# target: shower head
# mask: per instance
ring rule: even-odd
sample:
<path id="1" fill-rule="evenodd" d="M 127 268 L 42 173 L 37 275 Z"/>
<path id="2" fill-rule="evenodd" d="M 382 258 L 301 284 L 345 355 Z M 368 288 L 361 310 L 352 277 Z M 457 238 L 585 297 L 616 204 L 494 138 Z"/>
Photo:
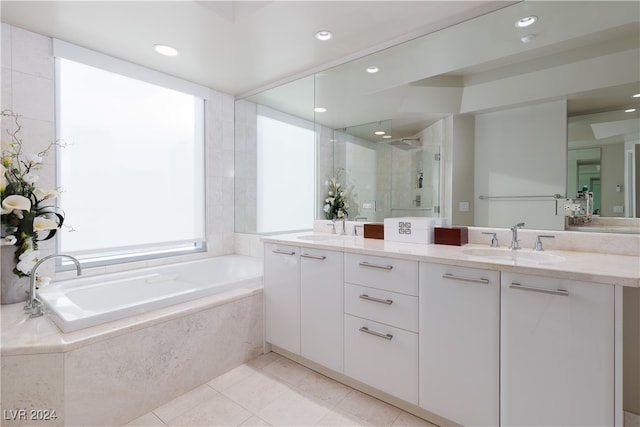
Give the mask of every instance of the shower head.
<path id="1" fill-rule="evenodd" d="M 420 138 L 415 137 L 411 138 L 403 138 L 389 141 L 388 144 L 397 148 L 405 150 L 410 150 L 420 148 L 421 144 L 419 144 Z"/>

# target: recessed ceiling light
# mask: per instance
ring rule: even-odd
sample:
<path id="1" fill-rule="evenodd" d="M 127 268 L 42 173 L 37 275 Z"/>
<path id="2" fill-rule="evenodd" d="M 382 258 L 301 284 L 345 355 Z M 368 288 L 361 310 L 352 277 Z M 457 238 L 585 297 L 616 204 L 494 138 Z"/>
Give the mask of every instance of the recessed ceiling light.
<path id="1" fill-rule="evenodd" d="M 387 132 L 380 130 L 375 132 L 373 132 L 377 135 L 383 135 Z"/>
<path id="2" fill-rule="evenodd" d="M 153 46 L 154 50 L 158 53 L 167 56 L 176 56 L 179 54 L 178 50 L 168 45 L 157 44 Z"/>
<path id="3" fill-rule="evenodd" d="M 515 22 L 515 26 L 518 28 L 524 28 L 534 24 L 538 19 L 538 17 L 534 15 L 530 15 L 519 19 Z"/>
<path id="4" fill-rule="evenodd" d="M 635 112 L 636 110 L 636 108 L 628 108 L 630 109 L 626 109 L 625 112 L 628 113 Z"/>
<path id="5" fill-rule="evenodd" d="M 318 107 L 314 108 L 314 111 L 318 113 L 322 113 L 327 111 L 327 109 L 323 107 Z"/>
<path id="6" fill-rule="evenodd" d="M 321 41 L 326 41 L 331 39 L 332 38 L 332 34 L 330 31 L 324 30 L 320 30 L 322 31 L 318 31 L 315 35 L 315 38 Z"/>
<path id="7" fill-rule="evenodd" d="M 375 66 L 370 66 L 366 68 L 366 72 L 372 74 L 377 73 L 379 70 L 379 68 Z"/>
<path id="8" fill-rule="evenodd" d="M 526 44 L 531 42 L 536 36 L 535 34 L 528 34 L 521 37 L 521 42 Z"/>
<path id="9" fill-rule="evenodd" d="M 384 139 L 388 139 L 392 138 L 392 135 L 384 135 L 383 137 Z"/>
<path id="10" fill-rule="evenodd" d="M 637 93 L 633 95 L 631 96 L 635 98 L 640 98 L 640 93 Z"/>

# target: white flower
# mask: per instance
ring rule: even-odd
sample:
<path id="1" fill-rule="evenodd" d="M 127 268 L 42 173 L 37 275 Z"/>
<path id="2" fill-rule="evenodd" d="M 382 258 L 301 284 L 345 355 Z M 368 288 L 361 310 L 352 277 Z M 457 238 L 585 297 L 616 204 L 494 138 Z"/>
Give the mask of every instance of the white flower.
<path id="1" fill-rule="evenodd" d="M 31 201 L 27 198 L 23 196 L 19 195 L 11 195 L 2 200 L 2 207 L 1 214 L 9 214 L 13 212 L 15 215 L 22 219 L 22 210 L 27 211 L 31 210 Z"/>
<path id="2" fill-rule="evenodd" d="M 0 163 L 0 191 L 4 191 L 6 188 L 7 184 L 7 180 L 5 175 L 6 169 L 3 164 Z"/>
<path id="3" fill-rule="evenodd" d="M 39 175 L 33 172 L 29 172 L 23 176 L 24 181 L 32 185 L 39 180 Z"/>
<path id="4" fill-rule="evenodd" d="M 342 185 L 340 183 L 336 183 L 336 187 L 338 188 Z"/>
<path id="5" fill-rule="evenodd" d="M 16 266 L 17 269 L 25 274 L 30 274 L 33 268 L 38 261 L 39 251 L 35 250 L 28 250 L 19 256 L 19 260 L 20 260 Z"/>
<path id="6" fill-rule="evenodd" d="M 59 196 L 60 192 L 59 191 L 54 189 L 52 190 L 45 190 L 41 188 L 35 188 L 33 194 L 34 192 L 34 194 L 38 200 L 43 200 Z"/>
<path id="7" fill-rule="evenodd" d="M 57 229 L 58 225 L 56 221 L 40 216 L 38 216 L 34 218 L 33 227 L 34 231 L 40 231 Z"/>
<path id="8" fill-rule="evenodd" d="M 339 218 L 341 218 L 345 215 L 344 214 L 342 210 L 339 210 L 337 214 L 338 219 Z"/>
<path id="9" fill-rule="evenodd" d="M 328 194 L 329 196 L 333 196 L 333 191 L 329 191 Z"/>
<path id="10" fill-rule="evenodd" d="M 24 158 L 25 158 L 26 163 L 30 165 L 31 166 L 41 163 L 43 159 L 44 158 L 36 154 L 31 153 L 29 154 L 25 154 Z"/>
<path id="11" fill-rule="evenodd" d="M 0 246 L 10 246 L 15 245 L 15 244 L 17 241 L 16 237 L 13 235 L 8 235 L 0 240 Z"/>

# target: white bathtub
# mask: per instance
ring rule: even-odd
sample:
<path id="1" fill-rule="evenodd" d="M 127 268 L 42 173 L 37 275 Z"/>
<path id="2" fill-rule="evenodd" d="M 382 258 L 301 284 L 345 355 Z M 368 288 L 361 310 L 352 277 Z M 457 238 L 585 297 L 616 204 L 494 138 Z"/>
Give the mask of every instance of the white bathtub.
<path id="1" fill-rule="evenodd" d="M 53 283 L 38 291 L 39 298 L 45 305 L 50 316 L 56 325 L 65 333 L 184 302 L 238 288 L 261 286 L 263 270 L 261 259 L 238 255 L 228 255 L 202 260 L 83 278 L 77 278 Z"/>

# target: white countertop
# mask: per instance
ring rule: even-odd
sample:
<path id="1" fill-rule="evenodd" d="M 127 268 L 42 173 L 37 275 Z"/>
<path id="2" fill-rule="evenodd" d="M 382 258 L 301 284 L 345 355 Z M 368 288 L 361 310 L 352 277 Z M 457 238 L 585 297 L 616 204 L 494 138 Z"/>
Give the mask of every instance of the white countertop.
<path id="1" fill-rule="evenodd" d="M 339 251 L 351 253 L 372 255 L 451 265 L 531 274 L 562 279 L 577 280 L 632 287 L 640 287 L 640 258 L 636 256 L 557 250 L 545 250 L 545 254 L 553 255 L 564 258 L 557 262 L 536 264 L 530 261 L 525 262 L 511 261 L 468 255 L 465 250 L 479 248 L 489 249 L 488 245 L 469 244 L 462 246 L 405 243 L 376 239 L 366 239 L 362 237 L 338 236 L 334 239 L 330 237 L 318 241 L 302 240 L 300 236 L 318 235 L 323 236 L 332 236 L 332 234 L 303 232 L 262 237 L 263 242 Z M 519 249 L 519 253 L 531 253 L 532 249 Z"/>

